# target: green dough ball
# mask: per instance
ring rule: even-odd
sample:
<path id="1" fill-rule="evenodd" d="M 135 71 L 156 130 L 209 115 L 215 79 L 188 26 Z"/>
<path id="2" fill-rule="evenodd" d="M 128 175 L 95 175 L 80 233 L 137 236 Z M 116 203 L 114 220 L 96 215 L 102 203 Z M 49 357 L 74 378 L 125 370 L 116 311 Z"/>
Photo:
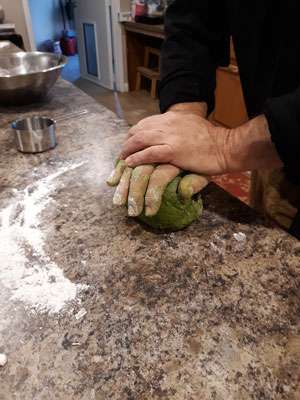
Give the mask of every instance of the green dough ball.
<path id="1" fill-rule="evenodd" d="M 156 215 L 152 217 L 147 217 L 144 213 L 137 218 L 154 229 L 157 229 L 171 231 L 176 231 L 186 227 L 201 216 L 203 208 L 202 201 L 200 195 L 184 202 L 180 199 L 177 190 L 181 177 L 176 177 L 167 187 L 163 195 L 161 207 Z"/>

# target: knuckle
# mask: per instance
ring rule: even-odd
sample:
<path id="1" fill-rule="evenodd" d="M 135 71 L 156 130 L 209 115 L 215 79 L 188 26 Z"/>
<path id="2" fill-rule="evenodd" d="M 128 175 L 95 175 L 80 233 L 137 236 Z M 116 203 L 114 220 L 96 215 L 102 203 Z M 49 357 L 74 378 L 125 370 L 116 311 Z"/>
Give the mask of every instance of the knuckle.
<path id="1" fill-rule="evenodd" d="M 147 126 L 151 125 L 153 121 L 153 116 L 152 116 L 145 118 L 138 122 L 135 126 L 137 128 L 140 130 L 140 129 L 144 129 Z"/>
<path id="2" fill-rule="evenodd" d="M 147 123 L 152 121 L 153 120 L 153 116 L 149 116 L 151 117 L 147 117 L 141 120 L 138 124 L 139 126 L 139 124 L 143 125 Z"/>
<path id="3" fill-rule="evenodd" d="M 132 156 L 131 154 L 129 161 L 131 162 L 129 163 L 136 164 L 138 161 L 138 156 L 137 156 L 133 154 Z"/>
<path id="4" fill-rule="evenodd" d="M 169 145 L 168 144 L 165 148 L 165 157 L 169 160 L 167 161 L 171 161 L 174 155 L 173 148 Z"/>
<path id="5" fill-rule="evenodd" d="M 143 136 L 141 135 L 137 135 L 134 139 L 134 143 L 133 141 L 134 145 L 135 145 L 139 147 L 143 146 L 145 141 L 144 140 Z"/>
<path id="6" fill-rule="evenodd" d="M 137 130 L 137 126 L 136 125 L 134 126 L 133 127 L 129 129 L 128 134 L 129 137 L 134 135 L 135 134 Z"/>
<path id="7" fill-rule="evenodd" d="M 151 146 L 148 150 L 147 154 L 148 156 L 149 161 L 154 160 L 156 156 L 156 152 Z"/>
<path id="8" fill-rule="evenodd" d="M 178 122 L 178 117 L 177 113 L 173 112 L 170 112 L 167 117 L 166 119 L 169 125 L 178 124 L 179 120 Z"/>
<path id="9" fill-rule="evenodd" d="M 161 115 L 155 115 L 151 116 L 145 118 L 140 122 L 145 123 L 155 123 L 160 116 Z"/>

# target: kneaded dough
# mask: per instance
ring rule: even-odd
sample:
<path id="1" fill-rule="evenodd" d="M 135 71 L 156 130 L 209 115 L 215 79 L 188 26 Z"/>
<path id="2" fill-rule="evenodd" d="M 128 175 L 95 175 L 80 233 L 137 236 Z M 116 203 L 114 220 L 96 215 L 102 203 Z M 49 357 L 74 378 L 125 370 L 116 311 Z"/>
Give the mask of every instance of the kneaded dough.
<path id="1" fill-rule="evenodd" d="M 161 207 L 156 215 L 151 217 L 145 216 L 144 212 L 137 218 L 140 220 L 153 228 L 168 231 L 175 231 L 180 230 L 188 226 L 202 215 L 203 205 L 200 194 L 189 200 L 183 201 L 179 198 L 177 191 L 181 177 L 176 177 L 167 187 L 163 195 Z"/>

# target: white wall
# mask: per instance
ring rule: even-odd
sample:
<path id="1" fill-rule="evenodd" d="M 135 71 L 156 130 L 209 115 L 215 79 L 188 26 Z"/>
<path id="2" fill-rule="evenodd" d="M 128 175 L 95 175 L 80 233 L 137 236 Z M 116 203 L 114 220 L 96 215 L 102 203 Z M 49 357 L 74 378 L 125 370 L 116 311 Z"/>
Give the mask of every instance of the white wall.
<path id="1" fill-rule="evenodd" d="M 1 4 L 5 10 L 6 20 L 12 22 L 16 24 L 16 29 L 17 33 L 21 34 L 23 38 L 26 50 L 30 51 L 31 50 L 35 50 L 35 45 L 32 33 L 31 26 L 30 16 L 28 8 L 27 0 L 0 0 Z"/>
<path id="2" fill-rule="evenodd" d="M 131 7 L 131 1 L 129 0 L 118 0 L 118 1 L 120 4 L 120 10 L 125 12 L 130 11 Z"/>
<path id="3" fill-rule="evenodd" d="M 122 92 L 127 92 L 129 89 L 128 79 L 127 64 L 126 38 L 125 30 L 122 25 L 118 21 L 118 13 L 130 11 L 130 0 L 112 0 L 111 4 L 112 6 L 113 26 L 114 48 L 116 64 L 116 81 L 117 89 Z"/>
<path id="4" fill-rule="evenodd" d="M 34 35 L 36 46 L 39 50 L 44 50 L 43 44 L 47 40 L 58 40 L 61 38 L 63 29 L 63 23 L 59 4 L 59 0 L 28 0 L 32 23 L 32 27 Z"/>

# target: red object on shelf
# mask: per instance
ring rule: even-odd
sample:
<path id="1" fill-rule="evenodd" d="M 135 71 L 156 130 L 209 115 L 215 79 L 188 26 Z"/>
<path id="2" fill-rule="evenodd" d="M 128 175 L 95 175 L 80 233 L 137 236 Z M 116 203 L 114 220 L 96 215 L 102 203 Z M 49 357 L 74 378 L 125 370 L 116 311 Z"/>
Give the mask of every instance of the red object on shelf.
<path id="1" fill-rule="evenodd" d="M 73 38 L 62 38 L 60 41 L 61 48 L 64 55 L 68 56 L 72 56 L 76 54 L 77 52 L 77 41 L 75 37 L 71 37 Z"/>
<path id="2" fill-rule="evenodd" d="M 143 16 L 147 14 L 147 6 L 148 5 L 137 2 L 135 6 L 135 16 L 139 16 L 137 17 Z"/>

